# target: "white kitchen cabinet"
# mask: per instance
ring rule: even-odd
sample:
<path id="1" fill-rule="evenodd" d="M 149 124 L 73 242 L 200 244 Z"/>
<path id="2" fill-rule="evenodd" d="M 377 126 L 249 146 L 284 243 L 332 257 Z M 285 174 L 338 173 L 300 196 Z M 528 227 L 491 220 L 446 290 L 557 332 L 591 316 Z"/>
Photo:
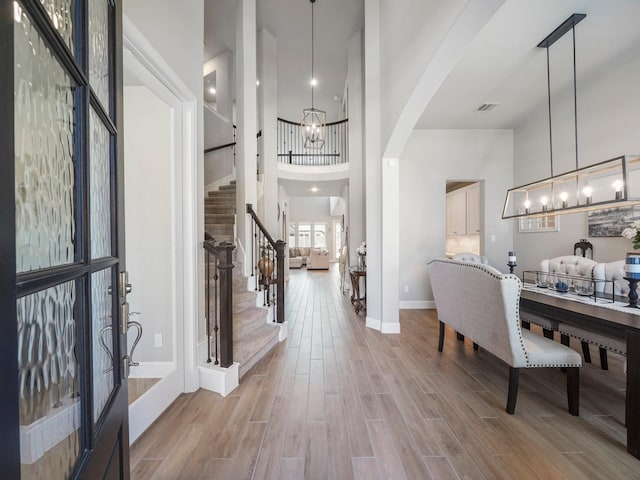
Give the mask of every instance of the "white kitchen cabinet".
<path id="1" fill-rule="evenodd" d="M 479 184 L 475 184 L 466 189 L 466 229 L 467 235 L 480 235 L 480 188 Z"/>
<path id="2" fill-rule="evenodd" d="M 446 233 L 448 236 L 461 235 L 479 235 L 481 230 L 480 225 L 480 214 L 481 210 L 480 199 L 480 187 L 478 183 L 452 192 L 447 194 L 446 210 L 447 224 Z"/>

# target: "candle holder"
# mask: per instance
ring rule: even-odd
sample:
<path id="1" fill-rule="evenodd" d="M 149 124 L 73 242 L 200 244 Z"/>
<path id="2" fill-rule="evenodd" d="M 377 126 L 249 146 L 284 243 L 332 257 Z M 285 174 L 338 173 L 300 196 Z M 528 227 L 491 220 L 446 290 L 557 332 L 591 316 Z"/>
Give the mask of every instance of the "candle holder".
<path id="1" fill-rule="evenodd" d="M 514 269 L 517 265 L 516 260 L 516 252 L 514 251 L 509 251 L 508 254 L 508 260 L 507 265 L 509 268 L 511 274 L 513 274 Z"/>
<path id="2" fill-rule="evenodd" d="M 629 303 L 626 307 L 633 308 L 638 308 L 637 302 L 638 298 L 637 287 L 638 282 L 640 279 L 636 278 L 628 277 L 622 277 L 629 282 L 630 289 L 628 295 L 629 299 Z"/>

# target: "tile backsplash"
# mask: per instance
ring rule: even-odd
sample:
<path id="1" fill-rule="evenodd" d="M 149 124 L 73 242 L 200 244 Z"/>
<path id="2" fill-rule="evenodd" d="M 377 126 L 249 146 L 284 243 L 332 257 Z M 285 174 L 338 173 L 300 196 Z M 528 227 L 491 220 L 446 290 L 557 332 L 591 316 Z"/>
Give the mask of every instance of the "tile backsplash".
<path id="1" fill-rule="evenodd" d="M 452 256 L 458 253 L 465 252 L 470 252 L 480 255 L 480 235 L 458 235 L 456 236 L 447 236 L 446 241 L 446 256 Z"/>

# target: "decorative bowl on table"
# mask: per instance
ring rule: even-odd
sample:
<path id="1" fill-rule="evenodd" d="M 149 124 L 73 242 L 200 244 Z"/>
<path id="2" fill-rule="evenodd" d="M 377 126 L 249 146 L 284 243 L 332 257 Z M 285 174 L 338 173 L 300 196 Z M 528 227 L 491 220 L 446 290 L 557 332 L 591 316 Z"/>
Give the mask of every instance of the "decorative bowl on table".
<path id="1" fill-rule="evenodd" d="M 553 287 L 555 291 L 559 292 L 560 293 L 565 293 L 569 291 L 569 286 L 565 281 L 561 280 L 556 280 Z"/>

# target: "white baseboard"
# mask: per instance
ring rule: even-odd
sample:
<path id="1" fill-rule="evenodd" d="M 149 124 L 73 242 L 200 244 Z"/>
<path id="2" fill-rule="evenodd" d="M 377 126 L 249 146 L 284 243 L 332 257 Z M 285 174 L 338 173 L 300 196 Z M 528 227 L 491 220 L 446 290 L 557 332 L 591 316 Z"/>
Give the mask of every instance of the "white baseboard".
<path id="1" fill-rule="evenodd" d="M 222 368 L 211 363 L 198 366 L 200 382 L 200 388 L 206 389 L 220 394 L 225 397 L 235 389 L 239 384 L 239 363 L 235 362 L 228 368 Z"/>
<path id="2" fill-rule="evenodd" d="M 140 362 L 140 365 L 136 366 L 131 366 L 129 377 L 132 378 L 164 378 L 177 368 L 173 362 Z"/>
<path id="3" fill-rule="evenodd" d="M 218 190 L 220 186 L 229 185 L 232 180 L 235 180 L 235 174 L 232 174 L 227 176 L 213 182 L 205 186 L 205 194 Z"/>
<path id="4" fill-rule="evenodd" d="M 435 309 L 435 301 L 399 301 L 399 309 Z"/>
<path id="5" fill-rule="evenodd" d="M 133 444 L 152 423 L 159 418 L 162 413 L 168 408 L 181 392 L 180 385 L 176 378 L 177 372 L 174 370 L 173 374 L 164 378 L 150 388 L 147 392 L 132 403 L 129 407 L 129 443 Z"/>
<path id="6" fill-rule="evenodd" d="M 395 334 L 400 333 L 400 322 L 380 322 L 382 321 L 367 316 L 366 321 L 366 327 L 374 329 L 384 334 Z"/>
<path id="7" fill-rule="evenodd" d="M 277 325 L 279 329 L 279 333 L 278 338 L 279 342 L 283 341 L 287 338 L 288 334 L 288 321 L 286 321 L 280 324 L 275 324 Z"/>
<path id="8" fill-rule="evenodd" d="M 386 334 L 397 334 L 401 333 L 400 324 L 399 322 L 382 322 L 381 327 L 381 333 Z"/>

